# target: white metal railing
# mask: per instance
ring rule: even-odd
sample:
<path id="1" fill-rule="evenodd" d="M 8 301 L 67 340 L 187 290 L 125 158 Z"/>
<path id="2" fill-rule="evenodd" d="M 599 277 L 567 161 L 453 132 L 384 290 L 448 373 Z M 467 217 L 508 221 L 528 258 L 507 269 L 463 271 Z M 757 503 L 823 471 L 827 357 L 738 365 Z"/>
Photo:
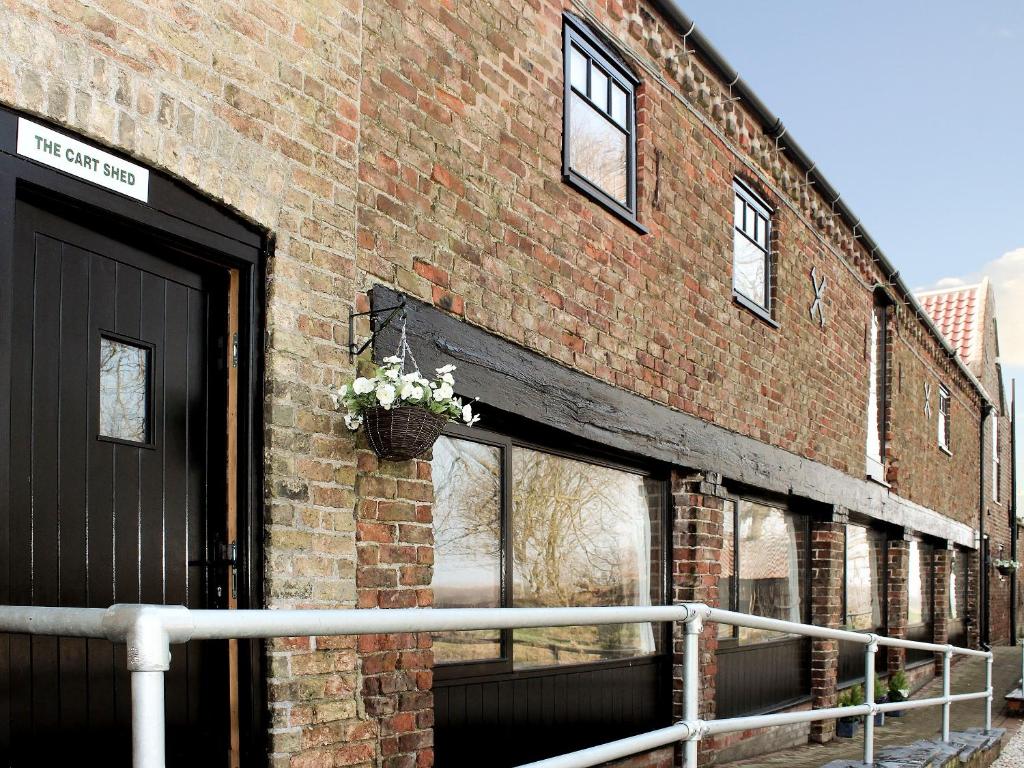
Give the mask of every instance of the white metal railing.
<path id="1" fill-rule="evenodd" d="M 683 658 L 684 695 L 683 719 L 669 727 L 528 764 L 519 768 L 585 768 L 682 741 L 687 767 L 695 768 L 699 739 L 720 733 L 853 716 L 864 716 L 864 763 L 873 763 L 873 719 L 876 712 L 942 706 L 942 740 L 948 742 L 951 703 L 986 698 L 985 732 L 992 730 L 992 652 L 878 636 L 754 616 L 693 603 L 668 606 L 641 607 L 345 610 L 191 610 L 181 606 L 122 604 L 107 609 L 0 606 L 0 632 L 109 639 L 127 645 L 127 666 L 131 676 L 133 764 L 137 768 L 163 768 L 165 759 L 164 674 L 170 667 L 170 645 L 196 640 L 259 639 L 279 637 L 349 635 L 657 622 L 682 622 L 684 635 Z M 698 640 L 705 621 L 826 639 L 854 642 L 865 645 L 865 704 L 860 705 L 701 721 L 698 710 Z M 943 696 L 882 704 L 874 703 L 875 656 L 879 646 L 924 650 L 943 654 Z M 953 695 L 950 691 L 950 663 L 954 654 L 986 658 L 986 690 Z"/>

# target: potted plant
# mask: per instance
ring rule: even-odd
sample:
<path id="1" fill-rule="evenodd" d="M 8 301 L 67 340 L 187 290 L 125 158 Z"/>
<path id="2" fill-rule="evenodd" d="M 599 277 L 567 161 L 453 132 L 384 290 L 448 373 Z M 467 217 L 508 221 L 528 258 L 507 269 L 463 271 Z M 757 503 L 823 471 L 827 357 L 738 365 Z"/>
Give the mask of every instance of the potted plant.
<path id="1" fill-rule="evenodd" d="M 858 684 L 845 690 L 840 694 L 837 702 L 839 707 L 851 707 L 858 706 L 864 703 L 864 691 L 862 686 Z M 844 738 L 852 738 L 857 734 L 860 718 L 855 715 L 840 717 L 837 722 L 837 736 Z"/>
<path id="2" fill-rule="evenodd" d="M 888 683 L 888 700 L 891 702 L 900 702 L 908 700 L 910 693 L 909 683 L 904 670 L 897 670 L 895 673 L 891 674 Z M 898 710 L 889 712 L 894 717 L 903 717 L 903 710 Z"/>
<path id="3" fill-rule="evenodd" d="M 447 422 L 458 421 L 471 426 L 479 420 L 470 403 L 465 403 L 454 394 L 455 381 L 452 373 L 457 367 L 449 364 L 435 370 L 435 378 L 427 379 L 417 370 L 405 373 L 404 357 L 393 356 L 384 359 L 382 366 L 375 366 L 371 376 L 360 376 L 340 387 L 331 397 L 336 409 L 345 413 L 345 424 L 352 431 L 363 429 L 371 448 L 382 459 L 401 461 L 417 457 L 431 448 Z"/>
<path id="4" fill-rule="evenodd" d="M 875 703 L 880 704 L 888 702 L 887 689 L 887 682 L 880 676 L 876 676 L 874 687 Z M 884 726 L 886 712 L 876 712 L 874 716 L 874 726 Z"/>
<path id="5" fill-rule="evenodd" d="M 1007 576 L 1018 570 L 1021 566 L 1018 560 L 997 558 L 992 561 L 993 565 L 1000 575 Z"/>

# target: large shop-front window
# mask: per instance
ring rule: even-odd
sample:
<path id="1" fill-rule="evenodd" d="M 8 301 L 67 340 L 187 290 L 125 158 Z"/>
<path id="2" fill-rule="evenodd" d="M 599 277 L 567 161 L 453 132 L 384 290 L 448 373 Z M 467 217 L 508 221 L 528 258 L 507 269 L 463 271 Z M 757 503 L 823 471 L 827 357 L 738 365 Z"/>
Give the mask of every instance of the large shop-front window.
<path id="1" fill-rule="evenodd" d="M 885 588 L 885 570 L 886 546 L 884 534 L 859 525 L 847 525 L 846 538 L 846 562 L 845 597 L 846 623 L 849 628 L 856 630 L 871 630 L 883 626 L 883 612 Z"/>
<path id="2" fill-rule="evenodd" d="M 908 617 L 907 622 L 910 627 L 930 624 L 932 620 L 932 596 L 933 592 L 932 553 L 932 547 L 915 539 L 910 542 L 909 551 L 908 576 Z"/>
<path id="3" fill-rule="evenodd" d="M 950 553 L 949 598 L 949 618 L 956 620 L 963 620 L 967 615 L 967 592 L 968 558 L 966 551 L 953 549 Z"/>
<path id="4" fill-rule="evenodd" d="M 803 621 L 806 582 L 808 518 L 770 505 L 744 499 L 726 501 L 723 520 L 722 572 L 719 583 L 720 606 L 734 611 L 797 622 Z M 719 624 L 719 637 L 736 637 L 741 644 L 780 638 L 779 633 Z"/>
<path id="5" fill-rule="evenodd" d="M 487 433 L 486 442 L 443 436 L 434 447 L 433 460 L 435 546 L 434 607 L 484 607 L 643 606 L 663 602 L 662 528 L 666 501 L 664 483 L 640 472 L 553 453 Z M 658 650 L 654 626 L 646 624 L 518 629 L 511 632 L 444 632 L 435 634 L 434 651 L 437 663 L 505 660 L 515 669 L 613 660 L 653 654 Z"/>

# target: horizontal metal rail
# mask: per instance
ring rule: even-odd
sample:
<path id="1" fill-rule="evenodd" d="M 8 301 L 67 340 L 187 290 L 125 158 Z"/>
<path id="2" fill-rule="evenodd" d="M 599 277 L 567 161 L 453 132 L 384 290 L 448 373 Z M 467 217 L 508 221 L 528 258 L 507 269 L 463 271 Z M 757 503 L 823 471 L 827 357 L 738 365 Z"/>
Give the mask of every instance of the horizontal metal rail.
<path id="1" fill-rule="evenodd" d="M 586 768 L 666 745 L 682 742 L 687 766 L 695 767 L 699 739 L 716 734 L 844 717 L 864 717 L 864 763 L 873 763 L 873 717 L 878 712 L 943 706 L 942 739 L 949 739 L 949 710 L 952 703 L 987 698 L 985 730 L 991 730 L 992 684 L 992 652 L 822 627 L 728 611 L 696 603 L 667 606 L 542 608 L 349 610 L 192 610 L 179 606 L 145 605 L 116 605 L 106 609 L 0 606 L 0 632 L 36 635 L 100 638 L 127 645 L 127 665 L 131 674 L 133 762 L 136 768 L 163 768 L 165 741 L 163 673 L 170 668 L 170 645 L 197 640 L 253 639 L 304 636 L 325 636 L 659 622 L 680 622 L 683 630 L 684 718 L 672 726 L 529 764 L 520 768 Z M 705 621 L 810 637 L 864 644 L 866 704 L 702 721 L 698 715 L 698 640 Z M 943 696 L 892 703 L 874 703 L 874 660 L 879 646 L 931 651 L 943 655 Z M 982 692 L 950 694 L 950 661 L 954 654 L 986 658 L 986 689 Z"/>

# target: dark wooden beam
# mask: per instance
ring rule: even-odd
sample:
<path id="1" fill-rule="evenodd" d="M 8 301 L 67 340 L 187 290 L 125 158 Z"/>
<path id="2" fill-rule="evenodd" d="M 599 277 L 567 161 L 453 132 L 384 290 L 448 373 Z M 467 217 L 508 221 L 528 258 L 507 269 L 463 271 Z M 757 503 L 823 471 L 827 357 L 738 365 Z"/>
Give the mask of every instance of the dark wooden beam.
<path id="1" fill-rule="evenodd" d="M 477 396 L 490 406 L 629 453 L 696 470 L 718 472 L 730 480 L 776 493 L 787 494 L 826 504 L 836 504 L 856 512 L 971 547 L 975 545 L 971 529 L 936 512 L 914 505 L 890 493 L 886 487 L 728 430 L 592 378 L 407 296 L 407 338 L 422 370 L 428 371 L 450 362 L 458 366 L 459 395 Z M 400 325 L 396 322 L 379 334 L 373 349 L 376 361 L 395 353 Z M 372 306 L 393 306 L 404 296 L 387 287 L 376 285 L 371 294 Z"/>

